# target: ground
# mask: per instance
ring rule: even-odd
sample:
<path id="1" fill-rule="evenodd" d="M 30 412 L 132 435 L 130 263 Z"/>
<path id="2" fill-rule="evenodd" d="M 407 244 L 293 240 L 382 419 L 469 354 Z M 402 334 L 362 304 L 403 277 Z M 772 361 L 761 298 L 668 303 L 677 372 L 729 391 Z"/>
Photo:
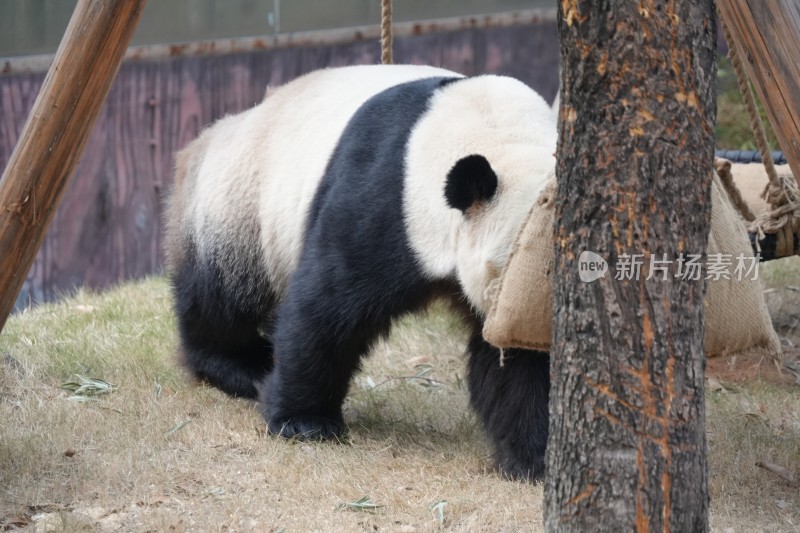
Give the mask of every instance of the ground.
<path id="1" fill-rule="evenodd" d="M 59 304 L 47 305 L 13 316 L 0 337 L 0 524 L 9 530 L 52 531 L 541 531 L 542 486 L 505 480 L 490 467 L 489 448 L 467 405 L 463 362 L 464 336 L 455 318 L 438 306 L 426 317 L 401 322 L 390 339 L 380 344 L 354 383 L 345 410 L 351 432 L 344 443 L 295 444 L 266 436 L 264 424 L 251 401 L 231 399 L 209 387 L 193 384 L 173 360 L 176 338 L 165 280 L 155 278 L 100 294 L 81 292 Z M 776 465 L 797 477 L 800 460 L 800 388 L 795 383 L 797 329 L 782 327 L 789 365 L 780 371 L 758 352 L 710 360 L 706 393 L 713 528 L 718 531 L 800 531 L 800 495 L 794 483 L 755 464 Z M 764 273 L 766 284 L 782 290 L 800 270 L 800 262 L 790 260 Z M 782 299 L 776 307 L 786 325 L 796 320 L 800 304 Z M 81 384 L 78 376 L 92 379 L 79 394 L 62 387 L 69 382 Z"/>

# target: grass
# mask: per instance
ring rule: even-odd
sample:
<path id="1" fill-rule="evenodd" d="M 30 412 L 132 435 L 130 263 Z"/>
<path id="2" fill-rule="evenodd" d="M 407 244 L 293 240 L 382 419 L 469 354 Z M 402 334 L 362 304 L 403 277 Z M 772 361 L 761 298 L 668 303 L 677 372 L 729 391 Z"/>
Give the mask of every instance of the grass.
<path id="1" fill-rule="evenodd" d="M 345 409 L 351 432 L 343 444 L 292 443 L 266 436 L 264 425 L 251 402 L 232 399 L 208 387 L 193 385 L 174 363 L 175 330 L 165 281 L 155 278 L 100 294 L 81 292 L 59 304 L 44 305 L 11 318 L 0 341 L 0 524 L 39 530 L 68 531 L 541 531 L 542 486 L 506 481 L 490 469 L 488 446 L 467 405 L 462 356 L 465 341 L 457 321 L 438 307 L 426 317 L 401 321 L 390 339 L 380 344 L 354 382 Z M 720 531 L 800 531 L 800 494 L 790 483 L 754 465 L 759 461 L 780 464 L 796 473 L 800 458 L 800 388 L 757 382 L 713 389 L 707 394 L 713 527 Z"/>
<path id="2" fill-rule="evenodd" d="M 744 109 L 743 100 L 737 84 L 735 73 L 727 57 L 720 56 L 717 63 L 718 71 L 717 121 L 716 128 L 716 145 L 718 149 L 737 150 L 757 150 L 752 129 Z M 756 97 L 757 105 L 767 137 L 770 150 L 780 150 L 780 146 L 768 120 L 762 104 Z"/>
<path id="3" fill-rule="evenodd" d="M 707 429 L 710 454 L 710 469 L 713 527 L 720 530 L 731 528 L 735 531 L 800 531 L 800 503 L 797 488 L 785 480 L 756 466 L 755 462 L 769 462 L 787 467 L 797 476 L 797 467 L 800 462 L 800 441 L 797 434 L 800 429 L 800 391 L 796 389 L 790 391 L 761 382 L 742 387 L 707 392 Z"/>
<path id="4" fill-rule="evenodd" d="M 174 363 L 175 333 L 166 284 L 160 279 L 151 279 L 101 294 L 83 292 L 58 304 L 44 305 L 11 318 L 0 340 L 0 514 L 6 524 L 56 523 L 56 530 L 79 530 L 85 527 L 106 531 L 189 530 L 357 531 L 374 528 L 413 531 L 440 528 L 460 530 L 521 530 L 540 522 L 541 487 L 505 481 L 489 470 L 489 450 L 466 403 L 461 355 L 465 345 L 455 318 L 439 310 L 423 321 L 404 320 L 390 342 L 381 343 L 354 384 L 345 409 L 351 432 L 344 445 L 291 443 L 266 437 L 264 424 L 251 402 L 231 399 L 213 389 L 192 384 Z M 89 395 L 89 401 L 74 402 L 64 383 L 83 383 L 77 376 L 116 385 L 106 393 Z M 371 512 L 355 512 L 357 501 Z"/>
<path id="5" fill-rule="evenodd" d="M 775 261 L 769 262 L 762 265 L 759 274 L 765 288 L 765 298 L 777 333 L 787 336 L 795 345 L 800 345 L 800 256 L 795 256 Z"/>

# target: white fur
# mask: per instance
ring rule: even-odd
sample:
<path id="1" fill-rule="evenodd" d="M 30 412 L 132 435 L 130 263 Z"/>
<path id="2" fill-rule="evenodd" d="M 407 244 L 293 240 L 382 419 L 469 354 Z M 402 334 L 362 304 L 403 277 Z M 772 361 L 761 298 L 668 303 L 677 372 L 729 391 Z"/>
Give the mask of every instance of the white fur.
<path id="1" fill-rule="evenodd" d="M 486 292 L 490 281 L 499 276 L 518 230 L 555 164 L 556 125 L 550 108 L 540 96 L 522 83 L 512 78 L 496 76 L 479 76 L 445 86 L 433 99 L 428 111 L 417 124 L 409 140 L 406 161 L 407 168 L 404 205 L 406 221 L 413 249 L 424 272 L 433 279 L 455 274 L 473 307 L 482 314 L 488 311 Z M 457 160 L 471 154 L 482 154 L 490 163 L 498 178 L 498 190 L 491 201 L 464 214 L 448 206 L 444 194 L 446 176 Z"/>
<path id="2" fill-rule="evenodd" d="M 269 281 L 279 296 L 283 295 L 299 259 L 305 227 L 305 218 L 329 159 L 348 121 L 366 100 L 389 87 L 412 80 L 436 76 L 461 76 L 447 70 L 423 66 L 398 65 L 394 66 L 359 66 L 316 71 L 269 92 L 263 102 L 250 110 L 221 120 L 202 134 L 203 142 L 208 143 L 205 158 L 200 166 L 189 208 L 190 223 L 197 235 L 203 235 L 201 255 L 216 250 L 221 242 L 235 243 L 255 230 L 247 224 L 256 209 L 261 225 L 262 256 Z M 231 256 L 226 268 L 231 272 L 242 269 Z M 252 254 L 252 250 L 242 250 L 245 256 Z"/>

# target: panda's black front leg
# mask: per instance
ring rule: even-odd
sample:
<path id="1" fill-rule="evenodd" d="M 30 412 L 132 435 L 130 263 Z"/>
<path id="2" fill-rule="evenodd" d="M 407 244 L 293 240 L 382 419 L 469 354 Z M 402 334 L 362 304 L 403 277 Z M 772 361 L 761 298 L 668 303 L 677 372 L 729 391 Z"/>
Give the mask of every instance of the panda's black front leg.
<path id="1" fill-rule="evenodd" d="M 534 480 L 542 478 L 544 474 L 544 459 L 549 427 L 548 406 L 550 385 L 549 366 L 549 357 L 546 353 L 515 349 L 506 349 L 502 366 L 499 351 L 484 340 L 478 330 L 473 335 L 468 348 L 468 377 L 472 406 L 477 412 L 492 442 L 495 462 L 502 472 L 512 478 Z"/>
<path id="2" fill-rule="evenodd" d="M 341 437 L 345 429 L 341 408 L 351 379 L 360 366 L 360 360 L 377 336 L 388 331 L 391 321 L 392 311 L 379 296 L 385 286 L 370 280 L 356 269 L 346 268 L 346 262 L 339 260 L 322 261 L 314 257 L 312 248 L 293 278 L 287 295 L 277 311 L 277 318 L 272 339 L 274 347 L 275 365 L 271 374 L 262 380 L 260 391 L 261 411 L 268 424 L 269 433 L 289 438 L 328 439 Z"/>
<path id="3" fill-rule="evenodd" d="M 260 388 L 261 411 L 268 424 L 269 433 L 287 438 L 316 439 L 329 439 L 341 437 L 345 429 L 342 413 L 342 405 L 352 376 L 358 368 L 360 356 L 366 349 L 368 343 L 357 337 L 348 324 L 342 323 L 337 310 L 330 307 L 328 298 L 314 298 L 312 292 L 306 288 L 291 291 L 278 311 L 278 319 L 273 339 L 276 357 L 274 371 L 264 379 Z"/>

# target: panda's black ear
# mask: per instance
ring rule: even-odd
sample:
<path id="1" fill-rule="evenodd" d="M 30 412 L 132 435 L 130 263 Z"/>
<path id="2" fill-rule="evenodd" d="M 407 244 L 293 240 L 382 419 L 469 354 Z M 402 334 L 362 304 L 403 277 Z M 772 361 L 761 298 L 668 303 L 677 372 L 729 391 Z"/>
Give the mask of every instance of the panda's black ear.
<path id="1" fill-rule="evenodd" d="M 481 155 L 469 155 L 457 161 L 448 174 L 445 189 L 445 196 L 449 205 L 464 212 L 476 203 L 491 199 L 496 191 L 498 183 L 497 176 L 486 158 Z"/>

